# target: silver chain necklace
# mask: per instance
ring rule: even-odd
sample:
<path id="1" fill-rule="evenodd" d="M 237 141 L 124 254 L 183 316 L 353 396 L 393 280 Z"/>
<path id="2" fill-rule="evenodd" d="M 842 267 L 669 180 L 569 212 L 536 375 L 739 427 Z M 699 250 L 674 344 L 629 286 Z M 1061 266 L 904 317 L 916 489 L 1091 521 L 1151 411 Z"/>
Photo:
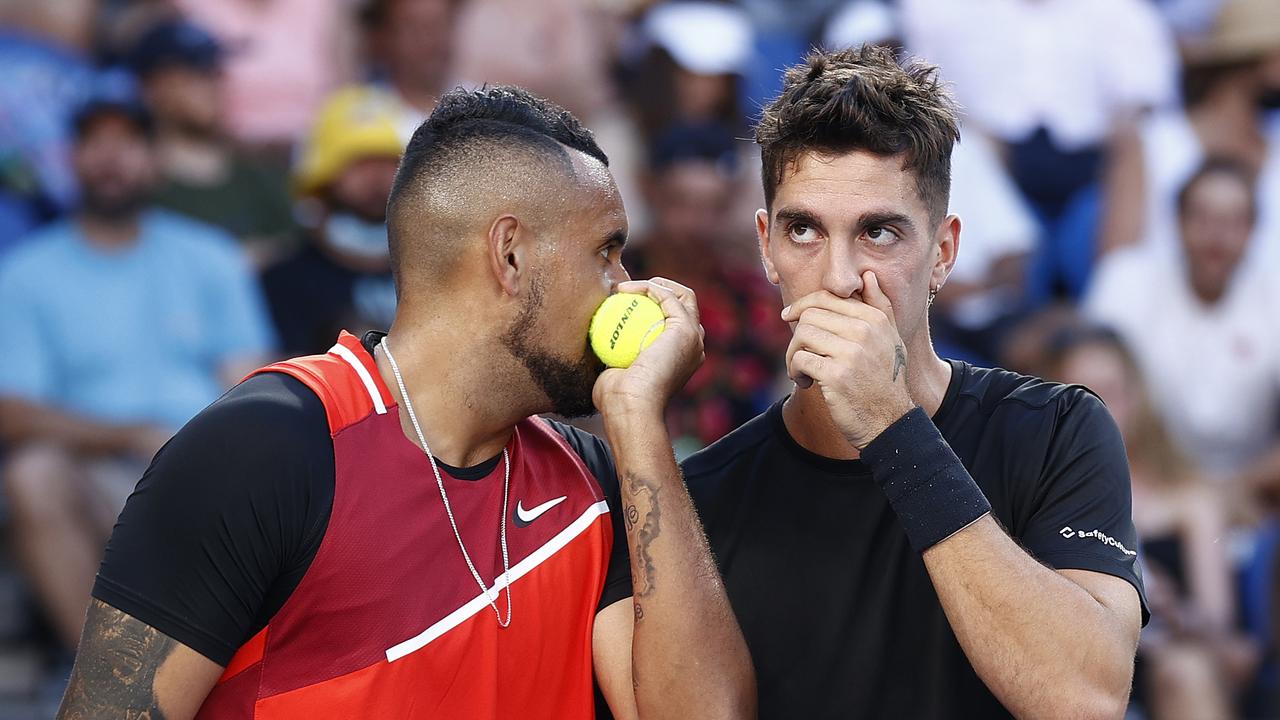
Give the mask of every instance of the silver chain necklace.
<path id="1" fill-rule="evenodd" d="M 447 495 L 439 468 L 429 448 L 404 384 L 398 365 L 389 347 L 388 338 L 383 337 L 381 345 L 388 359 L 406 409 L 421 445 L 431 464 L 449 521 L 463 557 L 467 564 L 473 577 L 495 613 L 500 627 L 507 628 L 512 620 L 510 567 L 507 540 L 507 520 L 510 472 L 510 464 L 508 450 L 504 447 L 503 451 L 504 469 L 504 481 L 503 504 L 501 520 L 501 545 L 504 567 L 504 576 L 507 598 L 507 617 L 504 621 L 493 596 L 478 572 L 464 544 Z"/>

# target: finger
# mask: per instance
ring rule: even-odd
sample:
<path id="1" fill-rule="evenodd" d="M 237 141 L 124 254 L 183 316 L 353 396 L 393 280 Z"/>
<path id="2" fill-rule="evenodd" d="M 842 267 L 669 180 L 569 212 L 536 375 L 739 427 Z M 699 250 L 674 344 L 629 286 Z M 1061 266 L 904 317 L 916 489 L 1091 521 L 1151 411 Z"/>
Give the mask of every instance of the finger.
<path id="1" fill-rule="evenodd" d="M 795 300 L 789 305 L 782 309 L 781 314 L 783 320 L 789 322 L 795 321 L 803 311 L 811 307 L 825 307 L 834 311 L 839 306 L 839 299 L 828 291 L 822 290 L 804 296 Z"/>
<path id="2" fill-rule="evenodd" d="M 884 313 L 858 299 L 839 297 L 826 291 L 820 291 L 799 299 L 783 309 L 782 320 L 789 322 L 795 322 L 801 314 L 812 308 L 821 308 L 844 316 L 861 318 L 869 322 L 873 322 Z"/>
<path id="3" fill-rule="evenodd" d="M 807 388 L 811 383 L 811 378 L 805 375 L 798 369 L 794 368 L 794 357 L 797 353 L 802 351 L 801 341 L 794 334 L 785 352 L 785 366 L 788 377 L 796 383 L 800 388 Z"/>
<path id="4" fill-rule="evenodd" d="M 687 322 L 695 327 L 698 323 L 695 318 L 696 309 L 691 313 L 689 307 L 683 303 L 672 289 L 648 280 L 626 281 L 617 285 L 617 291 L 644 294 L 659 304 L 667 318 Z"/>
<path id="5" fill-rule="evenodd" d="M 800 350 L 793 356 L 790 367 L 791 378 L 796 381 L 797 386 L 803 389 L 809 387 L 815 382 L 821 382 L 825 377 L 831 360 L 806 350 Z"/>
<path id="6" fill-rule="evenodd" d="M 834 360 L 848 357 L 857 350 L 856 345 L 841 337 L 826 330 L 812 326 L 806 325 L 797 328 L 788 346 L 786 357 L 789 377 L 799 383 L 801 378 L 794 372 L 793 360 L 798 353 L 806 352 Z"/>
<path id="7" fill-rule="evenodd" d="M 655 276 L 648 281 L 664 287 L 683 297 L 693 297 L 695 294 L 692 289 L 675 281 L 662 277 Z"/>
<path id="8" fill-rule="evenodd" d="M 803 325 L 809 325 L 823 329 L 847 340 L 858 342 L 864 340 L 873 329 L 870 322 L 860 317 L 852 317 L 823 308 L 813 307 L 804 311 L 797 320 L 797 329 Z"/>
<path id="9" fill-rule="evenodd" d="M 654 284 L 669 289 L 677 296 L 693 318 L 698 318 L 699 312 L 697 303 L 696 294 L 692 289 L 679 283 L 669 279 L 661 277 L 654 277 L 649 280 Z"/>
<path id="10" fill-rule="evenodd" d="M 878 283 L 878 279 L 873 271 L 865 271 L 863 275 L 863 286 L 862 297 L 867 304 L 881 311 L 889 320 L 896 329 L 896 322 L 893 308 L 891 302 Z"/>
<path id="11" fill-rule="evenodd" d="M 789 345 L 786 352 L 785 363 L 787 375 L 799 388 L 804 389 L 809 387 L 812 383 L 812 378 L 794 366 L 794 358 L 797 353 L 805 352 L 793 336 L 792 342 Z"/>
<path id="12" fill-rule="evenodd" d="M 827 330 L 813 326 L 804 326 L 798 328 L 790 344 L 797 350 L 807 350 L 842 363 L 847 363 L 854 355 L 860 351 L 860 345 Z"/>

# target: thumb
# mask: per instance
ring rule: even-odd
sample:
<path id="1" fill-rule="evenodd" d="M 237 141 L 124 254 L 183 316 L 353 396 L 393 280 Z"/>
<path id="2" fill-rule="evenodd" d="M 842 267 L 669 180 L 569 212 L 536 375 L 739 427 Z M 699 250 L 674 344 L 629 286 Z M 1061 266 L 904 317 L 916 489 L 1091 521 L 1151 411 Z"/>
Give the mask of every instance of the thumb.
<path id="1" fill-rule="evenodd" d="M 863 275 L 863 288 L 862 295 L 864 302 L 884 313 L 892 325 L 896 328 L 896 320 L 891 302 L 879 285 L 877 277 L 873 271 L 867 270 Z"/>

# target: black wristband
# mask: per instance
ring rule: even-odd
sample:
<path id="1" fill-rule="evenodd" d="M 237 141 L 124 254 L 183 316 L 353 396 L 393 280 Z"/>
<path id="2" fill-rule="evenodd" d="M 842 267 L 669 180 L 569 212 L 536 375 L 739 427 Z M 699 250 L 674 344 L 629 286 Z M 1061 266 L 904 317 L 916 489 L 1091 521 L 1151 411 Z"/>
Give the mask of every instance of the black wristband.
<path id="1" fill-rule="evenodd" d="M 895 422 L 862 450 L 861 458 L 869 466 L 874 479 L 884 492 L 897 515 L 912 547 L 921 553 L 991 511 L 990 503 L 923 409 L 916 407 Z"/>

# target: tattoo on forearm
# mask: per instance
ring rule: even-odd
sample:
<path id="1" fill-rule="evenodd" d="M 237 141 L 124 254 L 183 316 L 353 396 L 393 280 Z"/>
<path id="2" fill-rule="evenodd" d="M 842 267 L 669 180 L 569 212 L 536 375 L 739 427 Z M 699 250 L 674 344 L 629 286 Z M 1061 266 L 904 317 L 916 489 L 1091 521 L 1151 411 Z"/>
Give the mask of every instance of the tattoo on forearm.
<path id="1" fill-rule="evenodd" d="M 634 533 L 632 562 L 634 586 L 633 600 L 636 604 L 636 621 L 643 618 L 643 609 L 639 601 L 652 593 L 656 586 L 655 570 L 650 550 L 652 544 L 661 533 L 659 495 L 659 486 L 635 474 L 629 474 L 623 479 L 631 501 L 624 510 L 628 533 Z"/>
<path id="2" fill-rule="evenodd" d="M 906 369 L 907 363 L 907 359 L 904 347 L 899 343 L 895 348 L 895 355 L 892 376 L 892 380 L 896 382 L 902 370 Z"/>
<path id="3" fill-rule="evenodd" d="M 177 643 L 170 637 L 118 610 L 95 599 L 91 603 L 75 665 L 58 716 L 59 720 L 75 720 L 110 717 L 131 720 L 162 720 L 163 716 L 153 689 L 156 671 L 175 649 Z"/>

